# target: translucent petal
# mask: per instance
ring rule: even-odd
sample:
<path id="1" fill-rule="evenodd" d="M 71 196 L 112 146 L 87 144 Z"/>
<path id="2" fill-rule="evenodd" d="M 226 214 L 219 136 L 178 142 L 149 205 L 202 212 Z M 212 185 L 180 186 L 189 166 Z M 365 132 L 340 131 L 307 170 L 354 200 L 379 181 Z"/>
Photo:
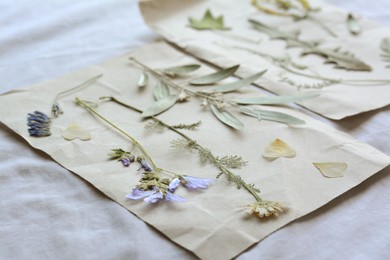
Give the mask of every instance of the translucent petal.
<path id="1" fill-rule="evenodd" d="M 347 168 L 347 164 L 343 162 L 318 162 L 312 164 L 320 171 L 322 175 L 326 177 L 331 178 L 343 177 L 343 174 Z"/>
<path id="2" fill-rule="evenodd" d="M 83 128 L 76 124 L 72 124 L 69 126 L 63 131 L 62 136 L 65 139 L 70 141 L 75 139 L 78 138 L 81 140 L 86 141 L 91 139 L 91 133 L 87 130 Z"/>
<path id="3" fill-rule="evenodd" d="M 296 156 L 296 154 L 295 150 L 291 148 L 288 144 L 279 139 L 276 139 L 266 147 L 263 153 L 263 157 L 267 158 L 268 159 L 273 159 L 271 160 L 281 157 L 292 158 Z"/>

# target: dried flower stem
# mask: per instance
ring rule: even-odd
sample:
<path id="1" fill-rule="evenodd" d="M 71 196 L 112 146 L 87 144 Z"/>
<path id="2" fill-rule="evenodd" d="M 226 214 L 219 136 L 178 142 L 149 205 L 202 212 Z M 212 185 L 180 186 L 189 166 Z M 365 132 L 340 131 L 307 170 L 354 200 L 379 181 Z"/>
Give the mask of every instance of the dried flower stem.
<path id="1" fill-rule="evenodd" d="M 142 153 L 146 156 L 147 160 L 152 164 L 153 168 L 157 168 L 156 165 L 144 147 L 134 138 L 126 132 L 117 126 L 109 120 L 103 116 L 85 102 L 78 98 L 75 99 L 77 105 L 79 105 L 91 113 L 102 119 L 104 121 L 110 125 L 118 131 L 130 139 L 133 144 L 139 149 L 140 149 Z"/>
<path id="2" fill-rule="evenodd" d="M 201 151 L 205 154 L 207 154 L 208 159 L 224 174 L 226 175 L 229 180 L 233 180 L 239 187 L 243 187 L 255 198 L 257 202 L 263 202 L 255 188 L 251 185 L 248 184 L 238 176 L 233 173 L 220 162 L 217 157 L 212 154 L 207 148 L 205 148 L 196 142 L 196 141 L 177 129 L 162 121 L 154 116 L 149 117 L 157 123 L 163 126 L 179 135 L 189 142 L 193 148 Z M 143 111 L 135 107 L 125 103 L 119 100 L 114 97 L 101 97 L 100 99 L 111 101 L 130 109 L 142 115 Z"/>

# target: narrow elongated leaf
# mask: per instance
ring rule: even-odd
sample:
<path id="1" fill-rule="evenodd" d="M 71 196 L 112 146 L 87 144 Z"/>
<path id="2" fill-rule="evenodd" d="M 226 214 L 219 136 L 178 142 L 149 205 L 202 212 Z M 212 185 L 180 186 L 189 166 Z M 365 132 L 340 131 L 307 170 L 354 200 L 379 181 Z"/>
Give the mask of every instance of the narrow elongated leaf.
<path id="1" fill-rule="evenodd" d="M 358 35 L 361 31 L 361 27 L 357 19 L 352 14 L 348 14 L 347 21 L 347 27 L 350 33 L 356 35 Z"/>
<path id="2" fill-rule="evenodd" d="M 144 71 L 140 76 L 140 77 L 137 84 L 138 87 L 142 88 L 146 86 L 148 82 L 148 76 Z"/>
<path id="3" fill-rule="evenodd" d="M 224 93 L 234 91 L 242 87 L 248 86 L 250 85 L 264 74 L 267 70 L 264 70 L 244 79 L 240 80 L 239 81 L 226 84 L 215 87 L 213 87 L 207 90 L 207 92 L 215 92 Z"/>
<path id="4" fill-rule="evenodd" d="M 383 61 L 389 64 L 389 65 L 386 66 L 386 68 L 390 68 L 390 38 L 383 38 L 380 44 L 380 47 L 382 51 L 381 56 Z"/>
<path id="5" fill-rule="evenodd" d="M 234 72 L 238 69 L 239 65 L 235 65 L 235 66 L 230 67 L 219 71 L 214 73 L 209 74 L 207 75 L 192 79 L 190 82 L 190 84 L 195 85 L 209 85 L 214 84 L 224 79 L 225 79 L 234 74 Z"/>
<path id="6" fill-rule="evenodd" d="M 159 81 L 155 87 L 154 86 L 153 94 L 155 98 L 157 101 L 169 96 L 170 94 L 169 88 L 168 87 L 165 83 L 164 81 Z"/>
<path id="7" fill-rule="evenodd" d="M 167 68 L 162 70 L 163 73 L 171 77 L 175 77 L 178 76 L 192 72 L 200 68 L 202 66 L 198 64 L 187 64 L 189 65 L 185 65 L 173 67 Z"/>
<path id="8" fill-rule="evenodd" d="M 227 125 L 235 129 L 240 130 L 244 127 L 243 123 L 227 111 L 218 109 L 215 105 L 211 104 L 211 110 L 216 117 L 222 122 Z"/>
<path id="9" fill-rule="evenodd" d="M 306 123 L 304 121 L 300 119 L 284 113 L 273 111 L 264 110 L 256 109 L 252 109 L 245 107 L 240 107 L 240 111 L 245 114 L 259 119 L 260 120 L 265 120 L 278 122 L 288 124 L 294 125 L 295 124 L 302 124 Z"/>
<path id="10" fill-rule="evenodd" d="M 156 115 L 164 111 L 165 111 L 171 107 L 177 102 L 178 98 L 176 95 L 171 95 L 166 97 L 165 97 L 155 102 L 143 111 L 142 115 L 140 116 L 144 117 L 147 117 Z"/>
<path id="11" fill-rule="evenodd" d="M 319 96 L 317 95 L 308 95 L 306 96 L 272 96 L 264 97 L 244 98 L 238 98 L 231 101 L 242 105 L 273 105 L 284 104 L 294 102 L 298 102 L 313 98 Z"/>

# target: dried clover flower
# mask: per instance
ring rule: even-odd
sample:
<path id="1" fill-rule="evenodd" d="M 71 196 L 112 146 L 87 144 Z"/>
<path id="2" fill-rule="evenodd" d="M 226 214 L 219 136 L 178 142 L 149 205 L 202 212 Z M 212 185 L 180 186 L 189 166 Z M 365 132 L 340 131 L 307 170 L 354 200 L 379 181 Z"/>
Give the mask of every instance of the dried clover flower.
<path id="1" fill-rule="evenodd" d="M 29 113 L 27 119 L 28 131 L 30 135 L 30 136 L 41 137 L 45 136 L 49 136 L 51 135 L 50 128 L 51 124 L 51 120 L 47 115 L 42 112 L 38 111 L 34 111 L 33 113 Z"/>
<path id="2" fill-rule="evenodd" d="M 274 201 L 259 201 L 255 203 L 248 205 L 248 210 L 246 211 L 250 214 L 254 214 L 261 218 L 265 218 L 273 216 L 277 216 L 280 214 L 279 213 L 283 212 L 283 206 L 280 202 Z"/>

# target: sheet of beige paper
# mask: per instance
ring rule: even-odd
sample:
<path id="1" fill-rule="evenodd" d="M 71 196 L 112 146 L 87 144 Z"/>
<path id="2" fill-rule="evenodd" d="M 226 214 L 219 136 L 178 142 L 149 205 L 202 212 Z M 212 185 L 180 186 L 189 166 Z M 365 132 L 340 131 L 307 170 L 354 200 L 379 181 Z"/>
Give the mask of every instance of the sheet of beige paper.
<path id="1" fill-rule="evenodd" d="M 314 23 L 307 21 L 293 22 L 288 18 L 282 18 L 264 14 L 256 10 L 250 3 L 252 1 L 216 0 L 211 1 L 205 0 L 145 0 L 140 2 L 140 7 L 146 22 L 153 29 L 167 40 L 174 43 L 194 56 L 207 61 L 219 67 L 225 67 L 240 64 L 240 68 L 235 74 L 240 77 L 245 77 L 265 69 L 269 71 L 255 83 L 274 93 L 281 95 L 295 95 L 305 93 L 321 93 L 320 97 L 304 104 L 305 107 L 328 118 L 336 120 L 386 106 L 390 104 L 390 84 L 384 85 L 356 85 L 338 84 L 319 89 L 299 89 L 279 80 L 286 77 L 301 84 L 319 82 L 296 76 L 281 69 L 268 60 L 249 52 L 232 48 L 231 46 L 247 48 L 280 57 L 288 54 L 296 63 L 306 65 L 310 68 L 302 72 L 310 74 L 318 73 L 331 78 L 354 79 L 390 79 L 389 70 L 385 68 L 386 64 L 381 61 L 379 45 L 382 39 L 390 35 L 390 30 L 365 19 L 359 20 L 364 31 L 358 36 L 353 36 L 348 32 L 345 21 L 347 13 L 328 6 L 322 6 L 322 11 L 315 14 L 316 18 L 320 19 L 337 34 L 337 38 L 332 37 Z M 335 69 L 333 64 L 323 64 L 324 58 L 314 55 L 307 55 L 301 58 L 301 49 L 297 48 L 286 49 L 283 40 L 270 40 L 268 36 L 253 29 L 247 18 L 253 18 L 286 31 L 301 31 L 300 39 L 309 40 L 322 40 L 321 46 L 325 48 L 332 48 L 341 47 L 341 50 L 353 52 L 360 59 L 373 67 L 373 72 L 355 72 L 342 69 Z M 198 31 L 188 26 L 188 17 L 200 19 L 208 8 L 216 16 L 223 15 L 226 26 L 232 29 L 227 31 Z"/>
<path id="2" fill-rule="evenodd" d="M 175 193 L 188 199 L 187 203 L 160 203 L 153 205 L 140 201 L 125 199 L 141 176 L 135 164 L 126 169 L 119 162 L 108 160 L 107 154 L 114 148 L 130 149 L 130 141 L 102 121 L 74 103 L 75 96 L 92 101 L 102 96 L 113 95 L 134 106 L 144 109 L 153 102 L 152 90 L 157 81 L 151 77 L 148 87 L 140 91 L 136 85 L 142 70 L 129 61 L 129 54 L 101 64 L 82 70 L 52 81 L 0 95 L 0 120 L 21 136 L 32 146 L 48 154 L 61 165 L 79 175 L 112 199 L 167 236 L 171 240 L 204 259 L 225 259 L 232 258 L 286 224 L 320 207 L 363 181 L 390 164 L 390 158 L 369 145 L 364 144 L 326 125 L 287 107 L 272 108 L 298 117 L 306 121 L 305 125 L 293 127 L 268 121 L 259 121 L 251 117 L 239 116 L 246 125 L 243 131 L 233 130 L 220 123 L 207 108 L 200 107 L 202 100 L 193 97 L 189 102 L 181 103 L 158 117 L 170 124 L 203 122 L 198 130 L 185 132 L 217 155 L 238 155 L 250 162 L 242 169 L 232 171 L 261 189 L 261 195 L 264 199 L 280 201 L 288 207 L 287 211 L 278 217 L 263 221 L 245 212 L 245 206 L 255 201 L 245 190 L 239 190 L 223 176 L 216 180 L 206 191 L 188 191 L 181 187 Z M 97 109 L 100 113 L 139 140 L 149 152 L 158 166 L 178 173 L 207 178 L 215 178 L 219 172 L 214 166 L 200 164 L 198 154 L 174 150 L 170 146 L 170 142 L 179 136 L 166 130 L 144 130 L 145 121 L 136 113 L 114 103 L 102 102 Z M 60 103 L 65 113 L 52 121 L 52 136 L 39 138 L 28 136 L 26 121 L 27 113 L 37 110 L 49 113 L 51 103 L 56 94 L 101 73 L 105 75 L 91 86 L 61 99 Z M 163 43 L 156 43 L 135 51 L 131 55 L 154 68 L 193 63 L 193 59 Z M 296 158 L 280 158 L 270 162 L 261 156 L 265 147 L 276 138 L 282 139 L 297 151 Z M 349 165 L 344 177 L 332 179 L 323 177 L 311 162 L 323 162 L 342 161 Z M 91 131 L 92 137 L 91 141 L 66 141 L 60 135 L 72 122 Z M 239 95 L 255 95 L 259 90 L 254 87 L 249 87 Z M 211 68 L 202 65 L 201 71 L 193 74 L 198 75 L 210 72 Z"/>

